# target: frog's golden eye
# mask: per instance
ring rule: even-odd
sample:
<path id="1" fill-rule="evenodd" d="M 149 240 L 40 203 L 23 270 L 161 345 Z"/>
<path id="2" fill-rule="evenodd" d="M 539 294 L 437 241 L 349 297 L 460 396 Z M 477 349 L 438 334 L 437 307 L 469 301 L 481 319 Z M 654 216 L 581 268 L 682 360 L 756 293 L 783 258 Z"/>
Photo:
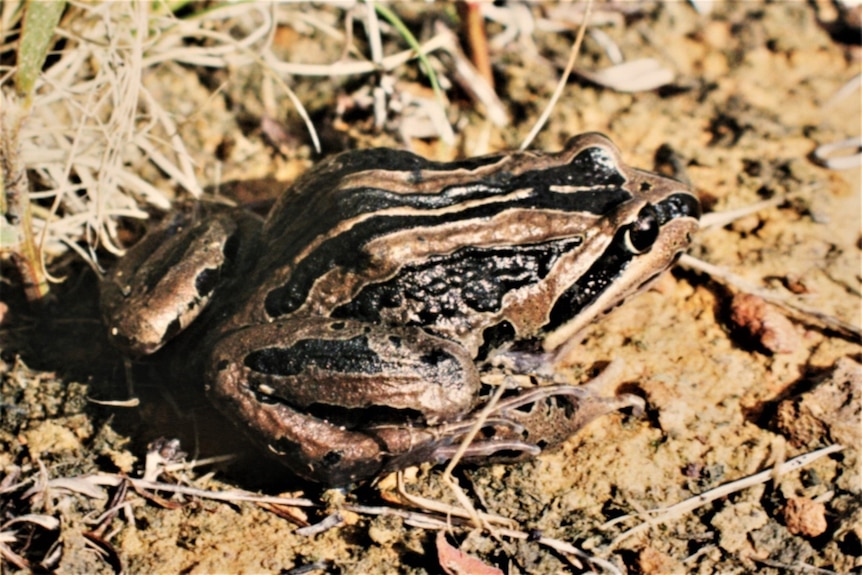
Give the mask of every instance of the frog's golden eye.
<path id="1" fill-rule="evenodd" d="M 636 221 L 625 231 L 624 240 L 624 244 L 627 250 L 633 254 L 639 255 L 649 251 L 659 235 L 659 223 L 655 208 L 648 203 L 639 213 Z"/>

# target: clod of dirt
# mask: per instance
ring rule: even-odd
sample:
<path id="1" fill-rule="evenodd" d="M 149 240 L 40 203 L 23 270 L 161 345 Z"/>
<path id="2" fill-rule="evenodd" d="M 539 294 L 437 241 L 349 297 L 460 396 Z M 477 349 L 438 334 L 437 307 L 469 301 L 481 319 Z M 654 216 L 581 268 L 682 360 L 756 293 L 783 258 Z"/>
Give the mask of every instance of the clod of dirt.
<path id="1" fill-rule="evenodd" d="M 728 506 L 713 517 L 711 523 L 720 533 L 719 546 L 727 552 L 739 556 L 753 556 L 755 551 L 749 537 L 749 533 L 766 525 L 769 519 L 767 515 L 759 505 L 751 502 L 740 502 L 740 503 Z"/>
<path id="2" fill-rule="evenodd" d="M 773 353 L 790 353 L 801 347 L 802 343 L 801 338 L 792 322 L 776 308 L 768 304 L 758 296 L 747 294 L 738 294 L 733 297 L 731 305 L 731 320 L 749 336 L 756 341 L 767 350 Z"/>
<path id="3" fill-rule="evenodd" d="M 647 547 L 638 554 L 638 566 L 644 575 L 659 575 L 675 573 L 679 573 L 684 571 L 684 565 L 676 559 L 651 547 Z"/>
<path id="4" fill-rule="evenodd" d="M 808 445 L 821 438 L 827 437 L 833 442 L 853 448 L 862 444 L 862 427 L 858 424 L 862 418 L 862 365 L 850 358 L 845 357 L 836 361 L 834 368 L 811 390 L 796 397 L 781 402 L 773 421 L 778 430 L 796 446 Z"/>

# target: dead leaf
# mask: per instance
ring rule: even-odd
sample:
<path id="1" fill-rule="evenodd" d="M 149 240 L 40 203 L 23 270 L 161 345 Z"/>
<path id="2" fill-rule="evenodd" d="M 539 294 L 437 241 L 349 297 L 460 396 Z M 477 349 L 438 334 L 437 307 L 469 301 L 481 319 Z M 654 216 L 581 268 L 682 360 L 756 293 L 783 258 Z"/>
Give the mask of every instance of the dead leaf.
<path id="1" fill-rule="evenodd" d="M 441 529 L 436 538 L 436 544 L 438 552 L 438 559 L 443 570 L 450 575 L 504 575 L 501 570 L 486 564 L 474 556 L 469 555 L 450 545 L 446 539 L 445 533 Z"/>

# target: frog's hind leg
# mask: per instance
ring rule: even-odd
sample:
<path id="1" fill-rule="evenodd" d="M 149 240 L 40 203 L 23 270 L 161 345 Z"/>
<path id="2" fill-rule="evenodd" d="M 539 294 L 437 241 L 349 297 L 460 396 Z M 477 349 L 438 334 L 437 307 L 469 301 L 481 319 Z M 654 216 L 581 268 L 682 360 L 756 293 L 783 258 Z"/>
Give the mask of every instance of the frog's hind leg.
<path id="1" fill-rule="evenodd" d="M 393 465 L 397 468 L 433 459 L 430 454 L 439 439 L 432 431 L 443 422 L 457 420 L 474 409 L 481 384 L 478 371 L 469 354 L 458 344 L 411 327 L 388 327 L 356 321 L 315 317 L 298 317 L 249 326 L 226 333 L 215 343 L 207 363 L 205 375 L 211 397 L 224 412 L 298 474 L 333 486 L 371 477 Z"/>

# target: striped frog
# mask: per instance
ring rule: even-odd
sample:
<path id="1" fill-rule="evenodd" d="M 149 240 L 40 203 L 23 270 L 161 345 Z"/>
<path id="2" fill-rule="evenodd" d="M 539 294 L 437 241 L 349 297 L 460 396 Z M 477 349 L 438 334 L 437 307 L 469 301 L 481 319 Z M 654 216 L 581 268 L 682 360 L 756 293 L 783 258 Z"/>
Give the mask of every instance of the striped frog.
<path id="1" fill-rule="evenodd" d="M 153 352 L 184 330 L 185 347 L 193 342 L 210 398 L 233 420 L 298 475 L 330 485 L 343 485 L 425 461 L 440 462 L 449 459 L 489 398 L 479 376 L 495 358 L 510 358 L 515 371 L 535 374 L 586 324 L 652 282 L 688 247 L 701 213 L 697 197 L 681 182 L 625 166 L 616 147 L 605 136 L 593 133 L 576 136 L 558 153 L 520 152 L 498 154 L 445 163 L 433 162 L 404 151 L 377 149 L 348 152 L 329 158 L 303 176 L 279 198 L 264 222 L 240 210 L 222 213 L 193 224 L 175 217 L 136 245 L 102 283 L 103 314 L 114 342 L 136 356 Z M 472 462 L 520 460 L 561 442 L 592 419 L 633 402 L 621 397 L 602 397 L 588 386 L 547 385 L 509 391 L 492 411 L 463 457 Z"/>

